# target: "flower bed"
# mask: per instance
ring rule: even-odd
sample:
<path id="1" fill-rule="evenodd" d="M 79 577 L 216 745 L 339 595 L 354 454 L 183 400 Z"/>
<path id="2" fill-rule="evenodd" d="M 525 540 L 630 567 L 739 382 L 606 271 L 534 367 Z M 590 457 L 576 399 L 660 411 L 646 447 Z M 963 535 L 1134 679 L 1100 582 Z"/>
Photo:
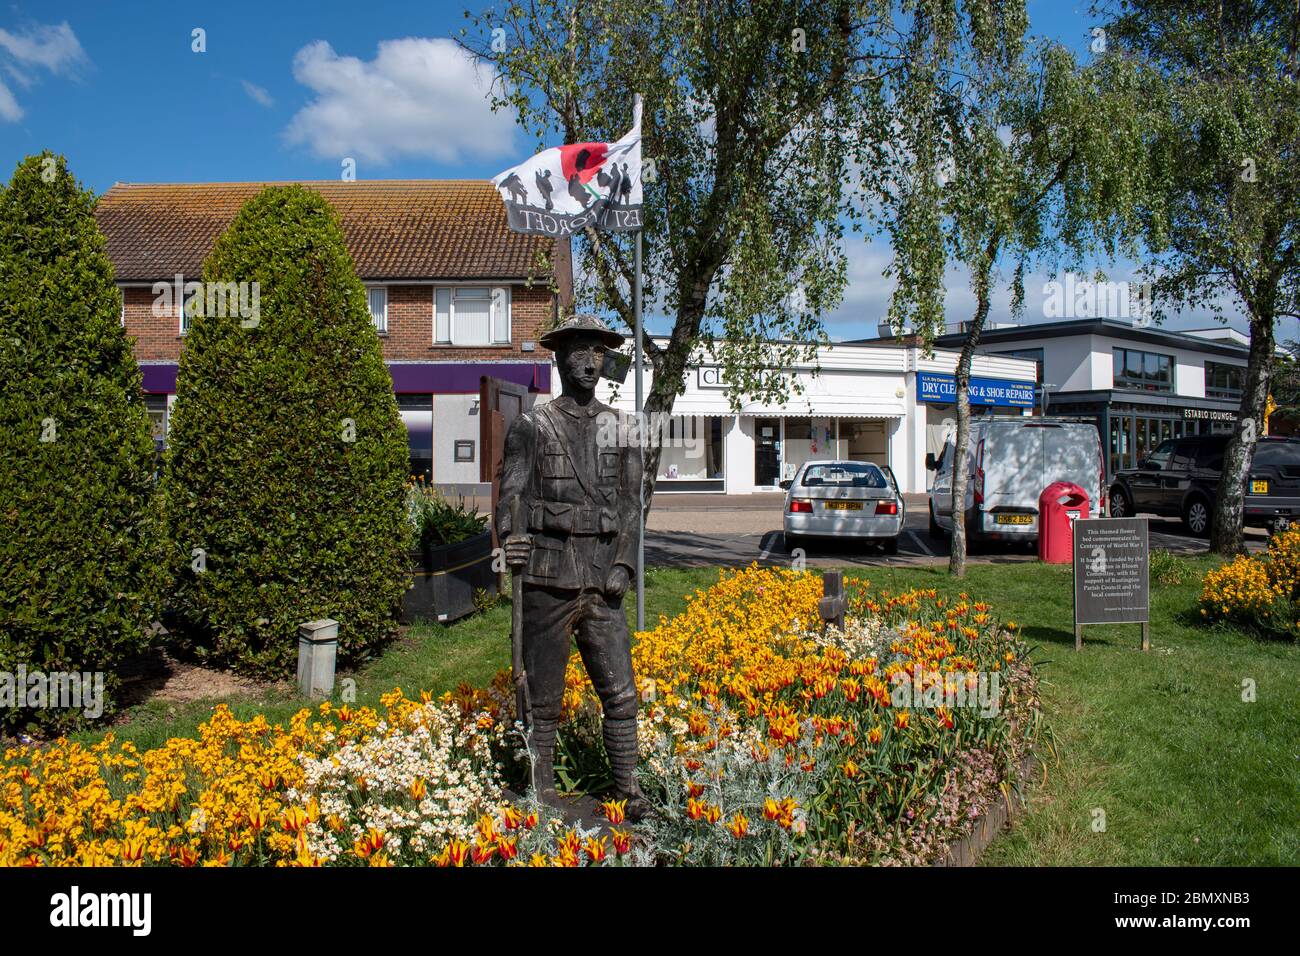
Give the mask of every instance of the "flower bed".
<path id="1" fill-rule="evenodd" d="M 602 834 L 569 828 L 543 807 L 502 803 L 502 786 L 520 784 L 527 766 L 511 724 L 512 692 L 505 672 L 483 689 L 465 687 L 432 701 L 386 695 L 381 709 L 321 707 L 299 712 L 285 729 L 257 718 L 242 723 L 220 706 L 194 739 L 176 738 L 145 754 L 108 737 L 91 748 L 67 741 L 9 750 L 0 769 L 0 864 L 340 865 L 521 863 L 571 865 L 586 863 L 775 864 L 820 862 L 923 863 L 934 861 L 1007 786 L 1038 731 L 1036 680 L 1013 626 L 1000 627 L 988 606 L 962 598 L 953 604 L 926 590 L 890 596 L 850 580 L 851 610 L 847 632 L 818 635 L 819 578 L 810 574 L 752 568 L 722 575 L 718 584 L 695 595 L 685 612 L 639 636 L 633 655 L 642 697 L 642 783 L 658 812 L 650 822 Z M 566 687 L 561 774 L 587 788 L 599 787 L 604 769 L 597 700 L 575 656 Z M 622 824 L 620 806 L 605 805 L 612 824 Z"/>
<path id="2" fill-rule="evenodd" d="M 1300 541 L 1300 527 L 1294 526 L 1271 538 L 1266 553 L 1249 556 L 1242 555 L 1207 573 L 1203 581 L 1201 600 L 1201 615 L 1208 620 L 1237 623 L 1269 634 L 1294 638 L 1300 637 Z"/>

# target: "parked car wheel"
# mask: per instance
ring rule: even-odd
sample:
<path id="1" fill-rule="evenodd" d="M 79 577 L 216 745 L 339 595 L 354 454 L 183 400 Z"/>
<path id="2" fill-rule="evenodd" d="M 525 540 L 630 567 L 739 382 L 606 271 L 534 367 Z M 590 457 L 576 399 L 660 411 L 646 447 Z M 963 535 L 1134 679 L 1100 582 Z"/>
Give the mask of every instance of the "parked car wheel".
<path id="1" fill-rule="evenodd" d="M 936 540 L 940 540 L 946 537 L 946 532 L 937 522 L 934 509 L 933 500 L 929 504 L 929 538 Z"/>
<path id="2" fill-rule="evenodd" d="M 1125 492 L 1117 486 L 1111 489 L 1109 505 L 1109 516 L 1116 518 L 1125 518 L 1133 516 L 1132 505 Z"/>
<path id="3" fill-rule="evenodd" d="M 1194 496 L 1184 505 L 1183 520 L 1190 533 L 1199 537 L 1204 537 L 1208 535 L 1211 527 L 1212 517 L 1212 510 L 1210 504 L 1204 497 Z"/>

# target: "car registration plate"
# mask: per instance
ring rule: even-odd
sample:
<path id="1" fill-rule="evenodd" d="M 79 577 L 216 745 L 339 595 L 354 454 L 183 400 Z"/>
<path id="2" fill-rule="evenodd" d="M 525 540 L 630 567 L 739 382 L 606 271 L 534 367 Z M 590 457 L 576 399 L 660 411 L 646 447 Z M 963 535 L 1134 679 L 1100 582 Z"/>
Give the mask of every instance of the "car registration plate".
<path id="1" fill-rule="evenodd" d="M 1252 494 L 1268 494 L 1268 480 L 1252 480 L 1250 484 L 1250 489 Z"/>
<path id="2" fill-rule="evenodd" d="M 857 511 L 862 509 L 862 502 L 848 501 L 827 501 L 824 506 L 826 510 L 843 511 Z"/>
<path id="3" fill-rule="evenodd" d="M 1028 514 L 996 514 L 994 523 L 1002 525 L 1029 525 L 1033 523 L 1033 516 Z"/>

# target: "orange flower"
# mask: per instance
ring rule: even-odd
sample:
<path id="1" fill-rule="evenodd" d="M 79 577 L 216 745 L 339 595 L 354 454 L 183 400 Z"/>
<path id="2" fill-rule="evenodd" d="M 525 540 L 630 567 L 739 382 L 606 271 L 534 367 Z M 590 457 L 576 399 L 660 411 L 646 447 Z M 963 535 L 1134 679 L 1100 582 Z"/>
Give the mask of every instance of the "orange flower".
<path id="1" fill-rule="evenodd" d="M 879 744 L 883 738 L 883 728 L 879 725 L 874 725 L 867 734 L 867 739 L 870 744 Z"/>
<path id="2" fill-rule="evenodd" d="M 280 823 L 283 829 L 288 833 L 296 834 L 303 830 L 309 821 L 306 812 L 298 807 L 289 807 L 281 814 Z"/>
<path id="3" fill-rule="evenodd" d="M 910 713 L 906 710 L 901 710 L 896 713 L 894 717 L 894 724 L 897 729 L 905 729 L 909 726 L 910 718 Z"/>
<path id="4" fill-rule="evenodd" d="M 420 801 L 425 797 L 427 790 L 427 785 L 424 778 L 416 778 L 409 786 L 408 791 L 413 800 Z"/>
<path id="5" fill-rule="evenodd" d="M 694 797 L 700 797 L 704 792 L 704 784 L 693 781 L 688 781 L 687 788 L 689 796 Z"/>
<path id="6" fill-rule="evenodd" d="M 594 863 L 600 863 L 606 858 L 607 850 L 607 837 L 601 837 L 599 838 L 589 838 L 585 841 L 584 848 L 589 859 Z"/>
<path id="7" fill-rule="evenodd" d="M 499 836 L 497 839 L 496 848 L 503 861 L 509 862 L 515 858 L 518 854 L 517 842 L 517 837 L 511 837 Z"/>
<path id="8" fill-rule="evenodd" d="M 728 823 L 727 828 L 732 835 L 738 839 L 745 837 L 748 833 L 749 821 L 747 817 L 742 813 L 738 811 L 731 819 Z"/>
<path id="9" fill-rule="evenodd" d="M 502 814 L 504 826 L 509 831 L 516 829 L 524 819 L 522 812 L 515 807 L 508 805 L 503 809 Z"/>
<path id="10" fill-rule="evenodd" d="M 444 850 L 438 861 L 438 865 L 443 866 L 451 865 L 457 867 L 463 867 L 470 854 L 470 848 L 468 844 L 459 840 L 453 840 Z"/>
<path id="11" fill-rule="evenodd" d="M 841 768 L 846 778 L 853 779 L 859 775 L 859 767 L 855 762 L 850 759 L 841 764 Z"/>
<path id="12" fill-rule="evenodd" d="M 481 839 L 473 845 L 472 854 L 472 861 L 477 865 L 488 863 L 495 852 L 496 848 L 495 844 L 487 843 Z"/>
<path id="13" fill-rule="evenodd" d="M 625 799 L 620 801 L 608 800 L 601 804 L 601 808 L 611 824 L 617 825 L 622 823 L 625 818 L 625 812 L 627 804 L 627 800 Z"/>
<path id="14" fill-rule="evenodd" d="M 611 832 L 612 841 L 616 854 L 621 856 L 629 851 L 631 843 L 631 833 L 622 829 L 614 828 Z"/>

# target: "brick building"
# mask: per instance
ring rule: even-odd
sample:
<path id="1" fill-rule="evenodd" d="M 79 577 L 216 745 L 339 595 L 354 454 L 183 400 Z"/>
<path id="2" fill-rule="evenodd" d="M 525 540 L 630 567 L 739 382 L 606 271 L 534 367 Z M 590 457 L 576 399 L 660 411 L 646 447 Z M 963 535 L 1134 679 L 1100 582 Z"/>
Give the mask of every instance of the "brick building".
<path id="1" fill-rule="evenodd" d="M 412 468 L 440 484 L 469 484 L 480 480 L 479 395 L 484 375 L 526 389 L 528 402 L 551 391 L 551 355 L 536 342 L 555 317 L 559 302 L 551 286 L 571 283 L 571 276 L 554 274 L 555 244 L 547 238 L 514 234 L 507 229 L 504 207 L 490 182 L 467 181 L 374 181 L 301 183 L 324 196 L 340 218 L 344 238 L 363 284 L 410 439 Z M 156 439 L 164 441 L 186 329 L 179 296 L 169 296 L 166 309 L 157 307 L 165 286 L 200 280 L 203 261 L 243 204 L 270 183 L 118 184 L 100 198 L 96 212 L 123 295 L 123 321 L 142 371 Z"/>

